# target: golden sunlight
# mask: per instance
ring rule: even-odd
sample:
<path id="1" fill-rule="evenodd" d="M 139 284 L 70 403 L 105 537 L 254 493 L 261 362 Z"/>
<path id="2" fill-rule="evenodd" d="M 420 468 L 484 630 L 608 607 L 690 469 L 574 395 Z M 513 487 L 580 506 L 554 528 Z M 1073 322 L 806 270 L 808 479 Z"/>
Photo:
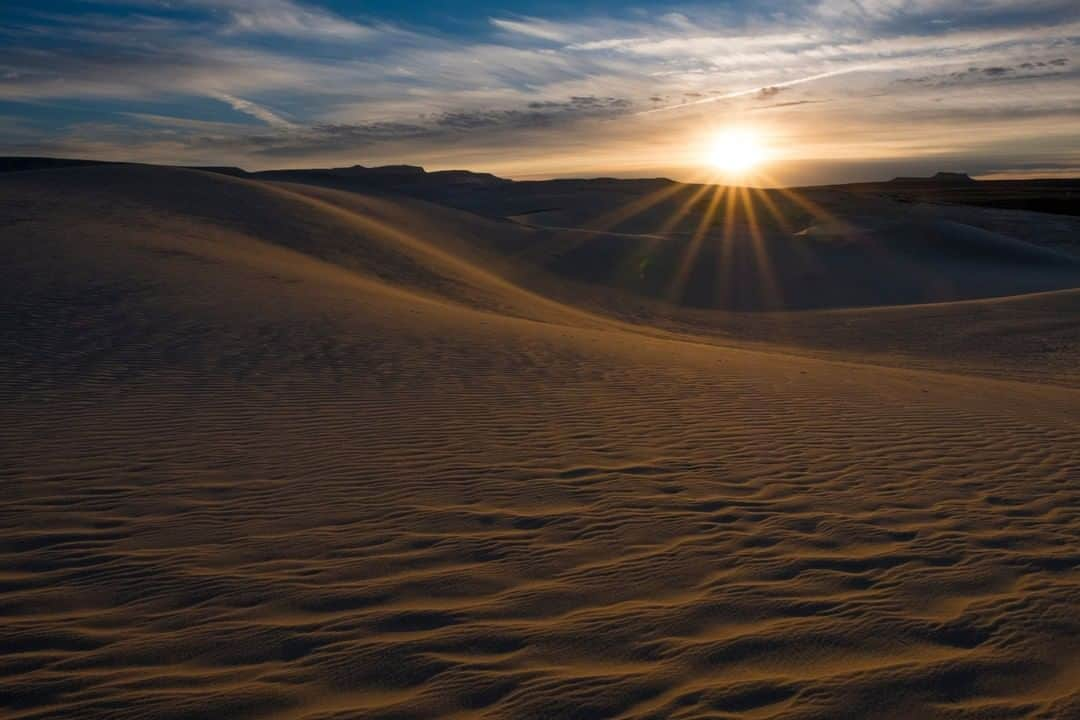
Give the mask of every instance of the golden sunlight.
<path id="1" fill-rule="evenodd" d="M 710 138 L 704 160 L 713 168 L 731 176 L 741 176 L 753 170 L 765 162 L 768 154 L 759 135 L 753 131 L 743 128 L 721 130 Z"/>

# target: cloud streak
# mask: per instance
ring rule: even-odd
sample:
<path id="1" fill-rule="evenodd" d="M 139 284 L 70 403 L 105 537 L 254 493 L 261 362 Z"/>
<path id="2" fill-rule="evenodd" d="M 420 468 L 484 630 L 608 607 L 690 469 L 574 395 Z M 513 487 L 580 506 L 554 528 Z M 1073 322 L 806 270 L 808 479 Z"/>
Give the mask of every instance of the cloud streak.
<path id="1" fill-rule="evenodd" d="M 872 66 L 857 66 L 819 73 L 812 75 L 750 88 L 727 92 L 712 96 L 685 102 L 642 110 L 637 114 L 644 115 L 666 112 L 705 105 L 725 100 L 750 96 L 768 97 L 782 89 L 857 72 L 863 72 L 876 69 Z"/>
<path id="2" fill-rule="evenodd" d="M 235 110 L 255 118 L 273 127 L 288 130 L 296 129 L 297 125 L 267 108 L 250 101 L 221 92 L 210 93 L 214 97 L 226 103 Z"/>
<path id="3" fill-rule="evenodd" d="M 342 18 L 329 12 L 299 5 L 287 0 L 247 0 L 243 2 L 221 3 L 232 6 L 227 10 L 231 23 L 224 31 L 236 33 L 254 33 L 325 39 L 360 40 L 368 39 L 377 34 L 375 29 L 359 23 Z"/>
<path id="4" fill-rule="evenodd" d="M 563 27 L 557 24 L 533 18 L 525 18 L 517 20 L 500 18 L 489 18 L 490 24 L 501 30 L 526 36 L 532 38 L 554 42 L 568 42 L 572 35 Z"/>

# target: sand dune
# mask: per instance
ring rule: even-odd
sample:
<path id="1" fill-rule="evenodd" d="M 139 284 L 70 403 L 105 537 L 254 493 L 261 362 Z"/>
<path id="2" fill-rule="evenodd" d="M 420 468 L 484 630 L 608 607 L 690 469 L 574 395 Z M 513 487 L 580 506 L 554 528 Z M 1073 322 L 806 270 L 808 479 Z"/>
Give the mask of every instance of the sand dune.
<path id="1" fill-rule="evenodd" d="M 557 276 L 690 307 L 743 311 L 816 309 L 948 302 L 1073 288 L 1080 284 L 1080 218 L 1003 210 L 898 202 L 877 186 L 825 187 L 792 193 L 780 190 L 728 189 L 658 180 L 577 180 L 509 183 L 492 180 L 463 184 L 436 181 L 436 174 L 356 175 L 345 169 L 333 171 L 287 171 L 263 173 L 258 176 L 307 183 L 306 187 L 375 192 L 382 186 L 494 218 L 510 218 L 537 231 L 531 234 L 501 229 L 492 245 L 500 251 Z M 981 192 L 984 184 L 971 182 L 971 187 Z M 493 236 L 486 230 L 471 235 Z M 576 291 L 569 304 L 578 304 Z"/>
<path id="2" fill-rule="evenodd" d="M 738 310 L 788 310 L 931 303 L 1074 288 L 1080 278 L 1080 257 L 962 221 L 916 212 L 897 203 L 879 204 L 872 216 L 856 201 L 827 212 L 829 217 L 769 217 L 765 210 L 773 200 L 752 200 L 748 192 L 746 200 L 719 211 L 710 224 L 703 198 L 682 209 L 698 226 L 692 232 L 631 220 L 617 223 L 641 232 L 554 231 L 531 256 L 551 272 L 585 282 L 593 282 L 692 307 Z M 541 216 L 526 215 L 517 219 L 533 224 L 546 222 Z M 1037 236 L 1036 226 L 1027 231 Z M 968 214 L 987 212 L 973 209 Z"/>
<path id="3" fill-rule="evenodd" d="M 958 265 L 990 264 L 982 287 L 1000 297 L 957 303 L 786 313 L 724 313 L 657 303 L 600 279 L 551 276 L 551 247 L 567 232 L 528 227 L 417 201 L 158 168 L 95 167 L 12 173 L 0 178 L 0 352 L 0 467 L 6 492 L 0 506 L 0 714 L 7 717 L 526 718 L 1063 718 L 1080 716 L 1080 446 L 1074 324 L 1078 296 L 1071 256 L 988 229 L 933 228 L 965 239 Z M 940 246 L 927 264 L 905 244 L 904 287 L 926 288 L 920 268 L 942 266 Z M 1018 351 L 1034 338 L 1055 343 L 1056 352 Z M 903 230 L 886 224 L 877 236 L 903 244 Z M 810 289 L 781 274 L 790 293 Z M 1027 282 L 1039 295 L 1012 297 Z"/>

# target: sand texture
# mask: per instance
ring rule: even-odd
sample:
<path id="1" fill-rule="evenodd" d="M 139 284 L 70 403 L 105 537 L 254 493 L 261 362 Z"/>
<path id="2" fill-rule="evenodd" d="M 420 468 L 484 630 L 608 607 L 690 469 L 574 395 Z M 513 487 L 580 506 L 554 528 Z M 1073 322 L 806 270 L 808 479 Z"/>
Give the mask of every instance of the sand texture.
<path id="1" fill-rule="evenodd" d="M 1070 247 L 1016 236 L 995 224 L 1003 211 L 920 210 L 909 233 L 886 200 L 837 199 L 822 218 L 792 216 L 790 234 L 773 227 L 766 245 L 784 301 L 775 308 L 760 291 L 754 247 L 735 242 L 730 265 L 691 207 L 684 228 L 589 227 L 578 207 L 547 223 L 510 221 L 417 200 L 152 167 L 101 166 L 9 173 L 0 178 L 0 718 L 336 718 L 481 718 L 1066 719 L 1080 714 L 1080 276 Z M 640 273 L 641 250 L 654 234 L 665 249 L 649 255 L 660 274 Z M 639 272 L 625 283 L 613 269 L 631 257 Z M 708 294 L 730 267 L 729 294 Z M 690 242 L 711 247 L 683 264 Z M 882 270 L 881 283 L 867 279 L 866 262 Z M 668 293 L 693 263 L 681 294 Z"/>

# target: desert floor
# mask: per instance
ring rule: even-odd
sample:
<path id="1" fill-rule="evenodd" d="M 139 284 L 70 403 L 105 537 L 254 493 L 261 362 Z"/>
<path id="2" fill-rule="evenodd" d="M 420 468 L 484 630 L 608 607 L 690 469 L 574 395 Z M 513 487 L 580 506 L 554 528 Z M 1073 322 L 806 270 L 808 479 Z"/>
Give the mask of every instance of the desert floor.
<path id="1" fill-rule="evenodd" d="M 923 248 L 898 260 L 891 277 L 828 295 L 773 243 L 777 285 L 795 309 L 763 308 L 753 291 L 728 298 L 730 307 L 661 303 L 651 288 L 618 289 L 617 277 L 581 277 L 620 249 L 615 231 L 590 229 L 570 212 L 546 229 L 390 195 L 367 195 L 154 167 L 90 167 L 0 175 L 0 478 L 0 718 L 116 718 L 1045 718 L 1080 718 L 1080 289 L 1073 251 L 985 229 L 996 223 L 1047 222 L 1045 237 L 1072 237 L 1071 220 L 1018 212 L 941 210 L 948 262 Z M 863 266 L 828 249 L 824 262 L 851 288 Z M 890 249 L 906 236 L 891 225 L 879 235 Z M 923 282 L 926 266 L 960 282 Z M 798 237 L 835 237 L 825 222 Z"/>

